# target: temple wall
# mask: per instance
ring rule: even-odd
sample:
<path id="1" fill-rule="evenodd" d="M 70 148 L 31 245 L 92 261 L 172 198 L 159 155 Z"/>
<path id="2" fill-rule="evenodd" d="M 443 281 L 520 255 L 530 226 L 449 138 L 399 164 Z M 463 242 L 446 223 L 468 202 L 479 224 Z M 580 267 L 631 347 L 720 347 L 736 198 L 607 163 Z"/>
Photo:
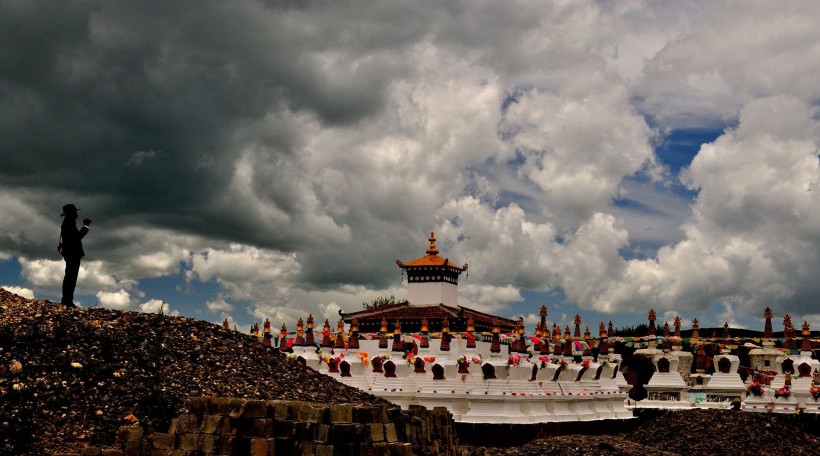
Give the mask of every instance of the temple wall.
<path id="1" fill-rule="evenodd" d="M 407 300 L 411 305 L 432 304 L 442 303 L 449 306 L 458 306 L 458 300 L 457 285 L 445 282 L 426 282 L 412 283 L 407 284 L 408 293 Z"/>

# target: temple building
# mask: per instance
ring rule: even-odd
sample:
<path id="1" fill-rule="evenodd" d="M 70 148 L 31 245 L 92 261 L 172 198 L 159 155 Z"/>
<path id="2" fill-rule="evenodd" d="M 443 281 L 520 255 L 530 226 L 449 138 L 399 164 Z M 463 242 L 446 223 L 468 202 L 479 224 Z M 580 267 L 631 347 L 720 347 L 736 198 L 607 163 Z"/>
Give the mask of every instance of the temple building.
<path id="1" fill-rule="evenodd" d="M 425 256 L 406 262 L 396 259 L 396 264 L 407 276 L 407 300 L 396 304 L 347 313 L 340 312 L 344 322 L 351 323 L 356 318 L 360 332 L 384 332 L 383 319 L 386 324 L 386 331 L 391 332 L 397 320 L 404 332 L 438 332 L 442 331 L 445 320 L 449 323 L 449 331 L 458 332 L 468 331 L 490 333 L 496 323 L 503 334 L 514 331 L 517 322 L 507 318 L 496 316 L 458 305 L 458 281 L 461 274 L 467 271 L 468 265 L 458 265 L 439 255 L 435 234 L 431 232 L 428 239 L 429 243 Z"/>

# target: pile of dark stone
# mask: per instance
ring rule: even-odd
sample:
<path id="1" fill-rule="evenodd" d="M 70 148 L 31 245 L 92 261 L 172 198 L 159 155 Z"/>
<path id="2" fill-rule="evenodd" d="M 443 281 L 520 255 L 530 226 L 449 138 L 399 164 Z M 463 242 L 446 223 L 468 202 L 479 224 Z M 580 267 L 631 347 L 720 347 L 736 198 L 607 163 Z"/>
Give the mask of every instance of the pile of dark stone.
<path id="1" fill-rule="evenodd" d="M 185 411 L 187 402 L 196 396 L 294 400 L 327 404 L 383 404 L 383 400 L 355 388 L 351 388 L 285 357 L 281 352 L 259 342 L 255 337 L 195 319 L 93 308 L 71 309 L 52 302 L 26 299 L 0 289 L 0 454 L 37 454 L 80 449 L 87 445 L 105 446 L 113 444 L 120 426 L 138 424 L 148 432 L 167 430 L 172 419 Z"/>
<path id="2" fill-rule="evenodd" d="M 789 416 L 773 414 L 763 414 L 729 410 L 684 410 L 680 411 L 649 411 L 636 419 L 634 430 L 618 435 L 567 435 L 545 438 L 512 448 L 494 448 L 474 450 L 473 455 L 533 456 L 537 455 L 558 456 L 627 456 L 636 454 L 652 456 L 701 455 L 725 454 L 737 455 L 820 455 L 820 420 L 813 416 Z"/>

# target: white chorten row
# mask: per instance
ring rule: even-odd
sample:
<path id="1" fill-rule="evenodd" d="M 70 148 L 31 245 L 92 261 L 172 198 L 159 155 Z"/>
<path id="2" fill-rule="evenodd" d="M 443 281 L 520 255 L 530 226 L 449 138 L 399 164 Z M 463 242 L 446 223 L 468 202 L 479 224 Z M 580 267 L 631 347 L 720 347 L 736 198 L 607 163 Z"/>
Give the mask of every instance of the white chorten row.
<path id="1" fill-rule="evenodd" d="M 429 348 L 420 350 L 410 362 L 401 353 L 378 348 L 378 340 L 363 340 L 358 350 L 351 350 L 323 348 L 319 354 L 314 347 L 294 347 L 289 357 L 347 384 L 369 392 L 406 408 L 412 405 L 448 408 L 456 421 L 476 423 L 505 423 L 516 424 L 615 419 L 629 419 L 634 416 L 625 406 L 627 384 L 618 369 L 619 356 L 600 357 L 599 362 L 590 357 L 577 364 L 572 358 L 532 355 L 490 353 L 490 344 L 478 341 L 476 348 L 467 348 L 465 340 L 452 340 L 450 352 Z"/>

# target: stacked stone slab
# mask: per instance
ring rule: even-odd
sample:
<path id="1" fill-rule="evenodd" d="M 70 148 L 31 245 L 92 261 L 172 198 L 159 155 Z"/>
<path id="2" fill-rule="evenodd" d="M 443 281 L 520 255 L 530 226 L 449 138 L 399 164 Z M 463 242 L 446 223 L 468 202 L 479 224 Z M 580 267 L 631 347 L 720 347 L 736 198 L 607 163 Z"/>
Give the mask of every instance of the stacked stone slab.
<path id="1" fill-rule="evenodd" d="M 157 456 L 236 455 L 264 456 L 284 454 L 314 455 L 318 456 L 340 454 L 377 455 L 456 455 L 458 448 L 452 417 L 445 408 L 429 411 L 422 407 L 415 406 L 404 412 L 397 407 L 340 405 L 322 405 L 289 401 L 271 401 L 224 398 L 197 398 L 189 403 L 189 412 L 174 419 L 167 433 L 156 433 L 143 437 L 142 429 L 136 426 L 123 427 L 120 432 L 120 446 L 124 456 Z"/>

